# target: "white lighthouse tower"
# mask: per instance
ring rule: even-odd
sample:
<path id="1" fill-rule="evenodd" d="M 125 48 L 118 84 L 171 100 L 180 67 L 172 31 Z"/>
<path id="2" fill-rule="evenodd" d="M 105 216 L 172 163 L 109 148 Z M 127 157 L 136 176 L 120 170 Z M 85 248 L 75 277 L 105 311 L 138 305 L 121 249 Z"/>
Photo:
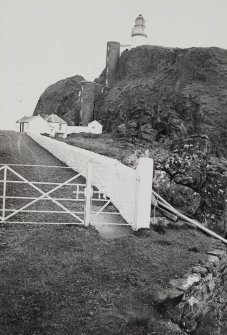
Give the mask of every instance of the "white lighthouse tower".
<path id="1" fill-rule="evenodd" d="M 145 28 L 146 28 L 145 24 L 145 20 L 141 14 L 136 18 L 134 27 L 133 27 L 131 35 L 132 39 L 132 47 L 135 47 L 147 44 L 147 36 L 145 32 Z"/>

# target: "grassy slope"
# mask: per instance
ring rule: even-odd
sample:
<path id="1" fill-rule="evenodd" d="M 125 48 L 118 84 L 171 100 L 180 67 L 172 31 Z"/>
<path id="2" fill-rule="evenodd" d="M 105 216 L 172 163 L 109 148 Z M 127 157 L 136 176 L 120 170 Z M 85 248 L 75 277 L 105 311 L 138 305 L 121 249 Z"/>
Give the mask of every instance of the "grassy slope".
<path id="1" fill-rule="evenodd" d="M 1 247 L 1 274 L 0 289 L 2 297 L 1 304 L 1 327 L 0 334 L 8 335 L 21 334 L 119 334 L 144 334 L 144 323 L 140 324 L 140 320 L 159 320 L 160 317 L 154 309 L 154 301 L 157 291 L 168 285 L 168 280 L 185 273 L 190 265 L 199 263 L 206 257 L 205 251 L 211 247 L 212 240 L 193 230 L 167 230 L 165 234 L 161 235 L 152 230 L 140 237 L 134 236 L 113 240 L 102 240 L 93 228 L 86 229 L 78 227 L 54 226 L 16 226 L 10 225 L 1 230 L 5 243 Z M 193 246 L 198 252 L 187 251 Z M 156 328 L 150 324 L 150 331 Z"/>
<path id="2" fill-rule="evenodd" d="M 131 159 L 135 156 L 135 152 L 137 152 L 138 156 L 144 154 L 146 149 L 148 149 L 154 158 L 158 156 L 167 154 L 168 153 L 167 149 L 159 144 L 155 143 L 151 144 L 144 141 L 142 142 L 132 143 L 125 139 L 111 133 L 105 133 L 98 135 L 87 134 L 74 134 L 68 135 L 67 140 L 59 139 L 71 145 L 72 145 L 88 150 L 92 151 L 99 154 L 104 155 L 108 157 L 117 159 L 123 163 L 129 166 L 135 164 Z"/>

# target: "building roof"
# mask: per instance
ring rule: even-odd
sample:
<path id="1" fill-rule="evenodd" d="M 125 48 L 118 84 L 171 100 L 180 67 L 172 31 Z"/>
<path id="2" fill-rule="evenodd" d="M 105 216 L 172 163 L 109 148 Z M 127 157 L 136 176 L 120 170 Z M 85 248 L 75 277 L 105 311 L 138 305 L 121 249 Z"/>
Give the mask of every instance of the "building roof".
<path id="1" fill-rule="evenodd" d="M 45 117 L 45 120 L 50 123 L 54 123 L 67 124 L 67 122 L 66 122 L 61 118 L 57 115 L 56 114 L 52 114 L 47 117 Z"/>
<path id="2" fill-rule="evenodd" d="M 96 120 L 91 121 L 88 125 L 95 125 L 102 126 L 101 123 L 100 123 Z"/>
<path id="3" fill-rule="evenodd" d="M 41 117 L 39 116 L 25 116 L 20 119 L 15 122 L 17 123 L 27 123 L 34 119 Z"/>

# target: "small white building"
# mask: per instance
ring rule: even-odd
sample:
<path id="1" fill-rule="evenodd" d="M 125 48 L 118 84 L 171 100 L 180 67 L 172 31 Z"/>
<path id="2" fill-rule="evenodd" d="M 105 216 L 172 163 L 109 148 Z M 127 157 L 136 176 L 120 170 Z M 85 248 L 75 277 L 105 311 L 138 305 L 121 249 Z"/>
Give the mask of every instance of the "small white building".
<path id="1" fill-rule="evenodd" d="M 16 131 L 21 132 L 29 132 L 27 131 L 37 132 L 41 134 L 44 133 L 51 134 L 51 128 L 47 122 L 40 116 L 39 115 L 37 116 L 25 116 L 20 119 L 16 121 Z"/>
<path id="2" fill-rule="evenodd" d="M 53 137 L 57 133 L 64 138 L 68 137 L 67 136 L 67 123 L 61 118 L 57 115 L 56 114 L 46 115 L 44 118 L 47 123 L 48 123 L 51 128 L 51 134 Z"/>
<path id="3" fill-rule="evenodd" d="M 97 134 L 101 134 L 102 132 L 102 130 L 103 126 L 97 121 L 95 120 L 93 121 L 88 124 L 88 132 L 90 133 Z"/>

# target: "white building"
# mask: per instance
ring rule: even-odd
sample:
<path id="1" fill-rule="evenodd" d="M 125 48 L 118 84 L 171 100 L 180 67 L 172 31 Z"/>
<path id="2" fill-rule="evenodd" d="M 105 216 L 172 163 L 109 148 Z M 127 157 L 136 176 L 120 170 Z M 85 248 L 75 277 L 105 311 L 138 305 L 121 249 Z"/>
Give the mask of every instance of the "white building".
<path id="1" fill-rule="evenodd" d="M 29 132 L 27 131 L 37 132 L 41 134 L 44 133 L 51 134 L 51 129 L 49 125 L 42 117 L 38 115 L 39 116 L 29 116 L 31 117 L 25 116 L 19 120 L 16 121 L 16 131 L 21 132 Z"/>
<path id="2" fill-rule="evenodd" d="M 48 123 L 51 128 L 51 134 L 53 137 L 57 133 L 64 138 L 68 137 L 67 136 L 67 123 L 61 118 L 57 115 L 56 114 L 52 114 L 50 115 L 46 115 L 44 118 L 47 123 Z"/>
<path id="3" fill-rule="evenodd" d="M 103 126 L 97 121 L 95 120 L 91 122 L 88 125 L 88 129 L 89 131 L 87 132 L 95 134 L 101 134 L 102 132 L 102 130 Z"/>

